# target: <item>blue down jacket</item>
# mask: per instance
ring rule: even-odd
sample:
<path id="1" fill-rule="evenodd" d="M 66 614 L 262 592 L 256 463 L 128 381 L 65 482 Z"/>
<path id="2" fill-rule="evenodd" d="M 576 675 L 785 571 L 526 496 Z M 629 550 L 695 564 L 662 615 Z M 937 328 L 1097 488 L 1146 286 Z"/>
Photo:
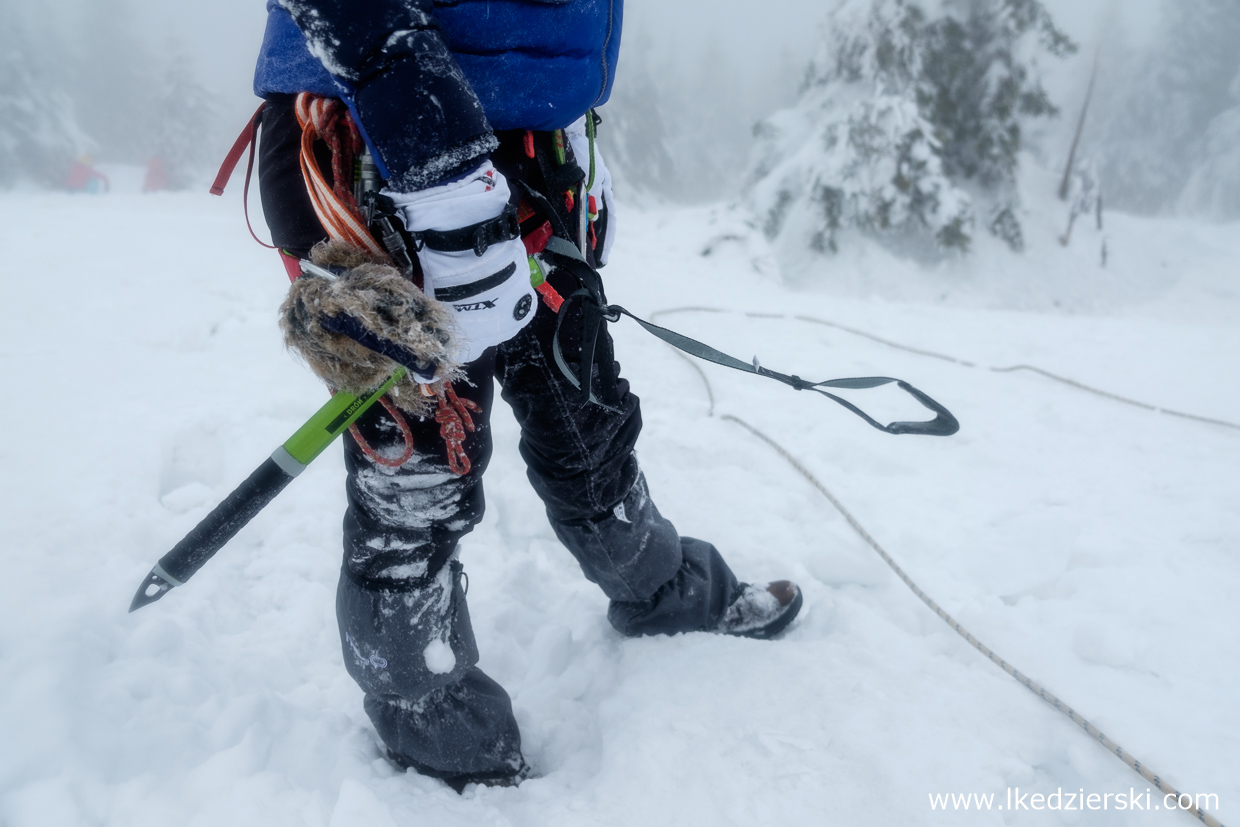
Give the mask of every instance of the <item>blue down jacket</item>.
<path id="1" fill-rule="evenodd" d="M 305 91 L 344 98 L 351 108 L 392 187 L 408 191 L 446 181 L 470 169 L 495 146 L 492 129 L 561 129 L 609 98 L 620 41 L 622 0 L 268 0 L 268 22 L 255 74 L 255 91 L 259 96 Z"/>

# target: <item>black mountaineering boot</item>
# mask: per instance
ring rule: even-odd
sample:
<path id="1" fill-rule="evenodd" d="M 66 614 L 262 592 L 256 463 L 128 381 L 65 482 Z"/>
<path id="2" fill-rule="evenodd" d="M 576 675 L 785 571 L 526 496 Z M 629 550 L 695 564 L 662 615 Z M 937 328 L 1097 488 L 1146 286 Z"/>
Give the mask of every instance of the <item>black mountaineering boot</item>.
<path id="1" fill-rule="evenodd" d="M 740 593 L 729 605 L 715 631 L 724 634 L 762 639 L 772 638 L 785 629 L 797 615 L 802 605 L 803 599 L 799 587 L 786 579 L 761 586 L 743 584 Z"/>
<path id="2" fill-rule="evenodd" d="M 522 759 L 518 768 L 514 771 L 500 774 L 485 774 L 481 775 L 465 774 L 447 774 L 434 771 L 412 759 L 389 748 L 385 751 L 387 759 L 399 769 L 405 771 L 412 770 L 420 774 L 439 779 L 460 795 L 470 783 L 491 787 L 514 787 L 535 776 L 532 768 Z"/>

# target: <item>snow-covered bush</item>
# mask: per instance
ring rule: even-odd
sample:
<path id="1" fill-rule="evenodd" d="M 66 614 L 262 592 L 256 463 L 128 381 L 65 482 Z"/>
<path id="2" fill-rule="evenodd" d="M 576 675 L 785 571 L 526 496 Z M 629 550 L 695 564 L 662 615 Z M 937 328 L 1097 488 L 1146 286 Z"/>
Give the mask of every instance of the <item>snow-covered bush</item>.
<path id="1" fill-rule="evenodd" d="M 767 236 L 834 251 L 840 231 L 851 229 L 901 242 L 925 242 L 940 250 L 967 250 L 973 237 L 976 213 L 982 214 L 986 228 L 1018 249 L 1022 244 L 1015 180 L 1025 120 L 1057 114 L 1036 73 L 1037 52 L 1065 55 L 1076 49 L 1037 0 L 844 0 L 827 19 L 824 42 L 808 71 L 799 104 L 761 123 L 750 173 L 752 206 L 762 215 Z"/>

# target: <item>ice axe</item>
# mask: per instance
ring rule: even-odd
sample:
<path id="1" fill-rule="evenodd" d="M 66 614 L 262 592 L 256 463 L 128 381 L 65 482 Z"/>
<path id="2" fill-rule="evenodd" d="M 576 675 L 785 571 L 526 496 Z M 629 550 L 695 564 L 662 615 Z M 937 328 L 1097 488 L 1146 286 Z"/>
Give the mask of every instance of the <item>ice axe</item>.
<path id="1" fill-rule="evenodd" d="M 381 385 L 361 395 L 338 392 L 164 556 L 156 564 L 140 586 L 129 608 L 130 613 L 158 600 L 173 588 L 186 582 L 339 436 L 406 374 L 405 367 L 398 367 Z"/>

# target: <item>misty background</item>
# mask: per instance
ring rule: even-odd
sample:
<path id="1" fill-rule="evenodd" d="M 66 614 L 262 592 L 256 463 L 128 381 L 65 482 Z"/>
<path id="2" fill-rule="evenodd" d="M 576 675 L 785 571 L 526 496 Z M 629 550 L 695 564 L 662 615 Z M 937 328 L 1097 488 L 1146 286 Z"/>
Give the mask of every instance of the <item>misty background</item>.
<path id="1" fill-rule="evenodd" d="M 172 188 L 199 186 L 207 179 L 257 103 L 249 85 L 266 18 L 262 0 L 177 4 L 148 0 L 53 0 L 39 4 L 9 1 L 0 10 L 0 185 L 57 186 L 71 160 L 88 154 L 96 163 L 145 165 L 156 154 L 169 164 Z M 1047 90 L 1061 115 L 1029 125 L 1023 149 L 1049 169 L 1063 166 L 1097 52 L 1101 68 L 1078 154 L 1099 177 L 1109 208 L 1152 214 L 1179 213 L 1222 219 L 1240 217 L 1240 4 L 1228 0 L 1045 0 L 1053 19 L 1080 47 L 1074 56 L 1037 63 Z M 756 124 L 797 102 L 812 58 L 824 37 L 823 22 L 835 4 L 816 0 L 768 0 L 762 3 L 724 3 L 705 0 L 630 0 L 625 9 L 624 43 L 612 101 L 603 109 L 605 145 L 625 197 L 697 202 L 738 196 L 746 187 Z"/>
<path id="2" fill-rule="evenodd" d="M 274 311 L 288 293 L 284 268 L 245 233 L 239 173 L 223 200 L 207 195 L 208 182 L 256 106 L 250 77 L 266 19 L 262 0 L 0 0 L 0 268 L 9 315 L 0 331 L 0 362 L 9 388 L 43 390 L 55 365 L 71 379 L 38 413 L 9 404 L 0 458 L 9 480 L 0 508 L 9 553 L 0 592 L 0 824 L 5 827 L 218 825 L 452 825 L 815 824 L 829 811 L 843 824 L 869 824 L 878 801 L 896 824 L 926 824 L 927 791 L 1126 790 L 1139 780 L 937 624 L 797 471 L 817 475 L 940 603 L 1177 785 L 1221 798 L 1220 820 L 1237 825 L 1240 777 L 1230 769 L 1240 714 L 1234 699 L 1240 632 L 1231 586 L 1240 575 L 1237 493 L 1240 326 L 1240 0 L 628 0 L 619 75 L 599 133 L 621 195 L 620 242 L 604 276 L 611 298 L 682 334 L 802 377 L 901 376 L 959 414 L 964 430 L 953 440 L 890 439 L 825 400 L 719 367 L 694 368 L 628 321 L 610 328 L 627 377 L 643 398 L 642 467 L 667 514 L 689 535 L 720 535 L 739 574 L 795 578 L 809 606 L 783 641 L 769 644 L 693 635 L 623 641 L 604 620 L 606 603 L 546 526 L 519 453 L 520 424 L 497 403 L 486 518 L 466 542 L 470 609 L 485 669 L 510 690 L 537 779 L 519 789 L 454 793 L 436 781 L 389 768 L 342 657 L 331 609 L 338 570 L 344 452 L 330 451 L 164 607 L 122 614 L 148 567 L 327 398 L 320 381 L 286 354 Z M 848 397 L 884 421 L 922 420 L 923 408 L 892 385 Z M 66 172 L 86 153 L 113 182 L 110 194 L 71 194 Z M 1097 54 L 1098 76 L 1063 200 L 1058 195 Z M 163 159 L 169 192 L 138 193 L 152 158 Z M 1098 812 L 1089 827 L 1143 825 L 1128 812 Z M 734 413 L 797 457 L 797 466 L 736 424 Z M 880 59 L 889 32 L 907 60 Z M 1011 25 L 1018 9 L 1037 12 L 1033 29 Z M 1047 15 L 1075 48 L 1045 37 Z M 249 217 L 267 238 L 253 190 Z M 1044 813 L 1010 822 L 1047 827 Z"/>

